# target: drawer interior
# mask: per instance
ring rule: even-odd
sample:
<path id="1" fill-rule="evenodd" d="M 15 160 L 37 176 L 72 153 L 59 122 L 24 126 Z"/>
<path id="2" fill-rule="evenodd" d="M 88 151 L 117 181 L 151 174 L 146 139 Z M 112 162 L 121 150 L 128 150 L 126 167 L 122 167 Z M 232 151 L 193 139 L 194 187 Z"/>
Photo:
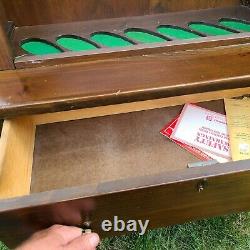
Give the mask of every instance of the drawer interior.
<path id="1" fill-rule="evenodd" d="M 5 120 L 3 127 L 4 132 L 0 142 L 1 153 L 0 158 L 1 173 L 0 178 L 0 198 L 8 198 L 46 191 L 84 185 L 92 185 L 97 186 L 104 183 L 135 178 L 158 176 L 162 174 L 174 176 L 182 171 L 184 175 L 192 172 L 192 168 L 187 168 L 187 164 L 201 161 L 159 133 L 161 129 L 181 112 L 183 105 L 172 106 L 165 99 L 152 101 L 135 104 L 124 104 L 69 111 L 16 118 L 12 120 Z M 217 112 L 224 113 L 224 103 L 222 99 L 197 103 L 198 105 Z M 188 98 L 180 97 L 179 104 L 187 102 Z M 227 96 L 232 96 L 231 92 Z"/>
<path id="2" fill-rule="evenodd" d="M 135 177 L 160 174 L 162 172 L 174 171 L 187 168 L 187 163 L 200 161 L 199 160 L 163 136 L 159 132 L 163 126 L 180 113 L 182 106 L 171 107 L 102 117 L 57 123 L 37 126 L 36 133 L 33 167 L 32 173 L 31 192 L 38 192 L 86 184 L 97 184 L 110 181 Z M 212 101 L 214 102 L 202 103 L 200 105 L 215 111 L 224 112 L 223 105 L 223 101 Z"/>

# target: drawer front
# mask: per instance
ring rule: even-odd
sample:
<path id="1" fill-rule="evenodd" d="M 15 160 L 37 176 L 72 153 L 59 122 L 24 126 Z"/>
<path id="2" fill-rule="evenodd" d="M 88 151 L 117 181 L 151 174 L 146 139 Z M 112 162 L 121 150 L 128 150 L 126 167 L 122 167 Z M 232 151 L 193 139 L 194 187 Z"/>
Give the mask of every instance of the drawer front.
<path id="1" fill-rule="evenodd" d="M 45 228 L 56 223 L 69 225 L 82 226 L 87 221 L 92 221 L 91 228 L 103 237 L 114 235 L 118 233 L 113 231 L 108 232 L 104 232 L 101 227 L 102 221 L 108 219 L 113 221 L 115 215 L 124 220 L 134 219 L 135 220 L 150 220 L 148 228 L 161 227 L 178 223 L 182 223 L 190 220 L 225 214 L 250 209 L 250 161 L 241 161 L 243 162 L 232 163 L 190 170 L 188 176 L 182 171 L 176 172 L 170 175 L 162 175 L 124 180 L 107 183 L 96 186 L 84 186 L 46 192 L 9 200 L 5 200 L 1 202 L 0 213 L 0 239 L 7 243 L 11 247 L 13 247 L 26 237 L 37 230 Z"/>

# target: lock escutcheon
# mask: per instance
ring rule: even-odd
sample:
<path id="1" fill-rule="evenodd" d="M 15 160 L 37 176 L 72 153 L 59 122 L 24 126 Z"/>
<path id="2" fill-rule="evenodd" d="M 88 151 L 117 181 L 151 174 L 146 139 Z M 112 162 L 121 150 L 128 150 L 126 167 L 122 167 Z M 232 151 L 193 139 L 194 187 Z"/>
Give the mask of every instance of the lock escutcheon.
<path id="1" fill-rule="evenodd" d="M 205 188 L 206 188 L 208 184 L 207 183 L 207 179 L 202 179 L 204 180 L 199 181 L 197 185 L 197 190 L 199 193 L 203 192 Z"/>

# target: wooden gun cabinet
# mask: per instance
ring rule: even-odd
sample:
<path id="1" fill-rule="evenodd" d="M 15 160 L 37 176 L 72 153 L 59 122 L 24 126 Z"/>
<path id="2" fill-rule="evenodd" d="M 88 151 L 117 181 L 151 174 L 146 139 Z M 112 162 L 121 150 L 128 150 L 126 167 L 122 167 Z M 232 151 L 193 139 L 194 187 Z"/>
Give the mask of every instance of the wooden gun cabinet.
<path id="1" fill-rule="evenodd" d="M 100 229 L 102 219 L 110 219 L 115 215 L 125 219 L 150 219 L 150 228 L 164 226 L 196 219 L 250 209 L 250 160 L 234 162 L 192 169 L 187 169 L 187 164 L 199 160 L 161 136 L 158 132 L 167 122 L 178 114 L 185 103 L 196 102 L 209 109 L 224 113 L 223 98 L 250 95 L 250 10 L 248 1 L 228 0 L 186 0 L 78 0 L 1 0 L 0 5 L 0 56 L 0 119 L 4 120 L 1 126 L 0 149 L 0 238 L 12 247 L 38 230 L 57 223 L 84 227 L 90 221 L 91 228 L 102 236 L 112 236 Z"/>

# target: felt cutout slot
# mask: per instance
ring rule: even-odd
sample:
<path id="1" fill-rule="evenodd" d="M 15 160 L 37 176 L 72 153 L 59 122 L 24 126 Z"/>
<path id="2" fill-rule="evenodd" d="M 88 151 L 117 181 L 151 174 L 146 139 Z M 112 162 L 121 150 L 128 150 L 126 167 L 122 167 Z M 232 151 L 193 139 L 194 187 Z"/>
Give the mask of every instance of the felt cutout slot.
<path id="1" fill-rule="evenodd" d="M 180 27 L 173 26 L 167 25 L 162 25 L 158 27 L 157 26 L 157 31 L 163 35 L 173 38 L 178 39 L 194 39 L 199 38 L 202 36 L 194 32 L 184 29 Z"/>
<path id="2" fill-rule="evenodd" d="M 204 34 L 213 36 L 224 35 L 229 35 L 234 33 L 234 32 L 229 30 L 225 28 L 219 27 L 215 25 L 204 23 L 198 22 L 194 22 L 189 24 L 189 28 L 198 32 L 204 33 Z"/>
<path id="3" fill-rule="evenodd" d="M 245 32 L 250 32 L 250 22 L 248 22 L 241 20 L 227 18 L 223 18 L 219 21 L 220 25 L 222 25 L 229 28 Z"/>
<path id="4" fill-rule="evenodd" d="M 103 46 L 110 47 L 125 47 L 133 45 L 134 43 L 123 37 L 113 33 L 105 32 L 96 32 L 91 35 L 91 39 L 95 42 Z"/>
<path id="5" fill-rule="evenodd" d="M 52 43 L 42 39 L 36 38 L 30 38 L 32 39 L 28 39 L 22 42 L 21 47 L 23 50 L 30 54 L 35 55 L 40 55 L 57 54 L 63 52 L 61 49 Z"/>
<path id="6" fill-rule="evenodd" d="M 62 47 L 71 51 L 83 51 L 94 50 L 98 48 L 98 46 L 94 44 L 94 43 L 77 36 L 73 35 L 64 35 L 59 37 L 58 37 L 56 41 L 58 45 L 59 45 Z"/>
<path id="7" fill-rule="evenodd" d="M 169 39 L 166 38 L 154 33 L 153 32 L 142 29 L 136 28 L 132 28 L 130 29 L 126 29 L 124 33 L 131 39 L 132 39 L 141 43 L 160 43 L 168 41 Z"/>

